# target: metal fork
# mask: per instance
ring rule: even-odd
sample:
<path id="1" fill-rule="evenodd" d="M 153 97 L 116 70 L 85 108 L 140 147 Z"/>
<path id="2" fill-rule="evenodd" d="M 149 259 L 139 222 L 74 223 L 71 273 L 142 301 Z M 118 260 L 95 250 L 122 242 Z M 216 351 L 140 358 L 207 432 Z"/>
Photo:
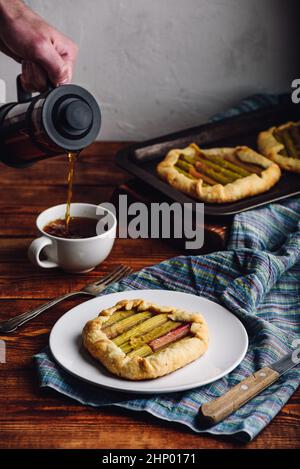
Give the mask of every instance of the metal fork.
<path id="1" fill-rule="evenodd" d="M 89 284 L 78 291 L 68 293 L 58 297 L 32 310 L 5 321 L 0 322 L 0 332 L 7 333 L 13 332 L 20 326 L 41 314 L 44 311 L 66 299 L 78 295 L 86 295 L 95 296 L 101 292 L 111 284 L 117 281 L 133 272 L 131 268 L 121 265 L 104 277 L 95 282 Z"/>

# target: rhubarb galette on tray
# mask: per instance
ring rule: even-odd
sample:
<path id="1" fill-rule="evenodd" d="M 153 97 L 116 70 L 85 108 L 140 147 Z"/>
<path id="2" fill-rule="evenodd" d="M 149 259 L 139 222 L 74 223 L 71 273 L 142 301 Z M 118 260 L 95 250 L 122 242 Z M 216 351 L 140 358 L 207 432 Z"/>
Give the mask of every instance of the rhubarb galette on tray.
<path id="1" fill-rule="evenodd" d="M 193 143 L 183 149 L 172 149 L 158 165 L 157 170 L 160 177 L 175 188 L 201 201 L 215 203 L 231 202 L 265 192 L 271 188 L 280 178 L 281 172 L 278 165 L 246 146 L 240 146 L 232 148 L 201 149 Z"/>
<path id="2" fill-rule="evenodd" d="M 115 375 L 132 380 L 154 379 L 172 372 L 188 364 L 203 355 L 208 347 L 208 329 L 202 314 L 189 312 L 166 306 L 162 306 L 139 299 L 120 301 L 114 306 L 100 312 L 99 316 L 86 324 L 83 330 L 83 344 L 90 354 Z"/>
<path id="3" fill-rule="evenodd" d="M 265 131 L 259 133 L 258 138 L 258 147 L 260 152 L 267 157 L 274 161 L 283 169 L 294 172 L 300 172 L 300 122 L 289 122 L 278 127 L 272 127 Z"/>

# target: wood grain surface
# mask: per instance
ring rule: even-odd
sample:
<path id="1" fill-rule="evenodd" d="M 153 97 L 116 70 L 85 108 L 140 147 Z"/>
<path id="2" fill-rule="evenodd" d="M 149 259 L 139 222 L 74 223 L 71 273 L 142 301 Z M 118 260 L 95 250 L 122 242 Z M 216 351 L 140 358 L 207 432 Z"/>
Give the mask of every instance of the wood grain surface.
<path id="1" fill-rule="evenodd" d="M 1 377 L 0 410 L 0 448 L 7 448 L 238 448 L 299 448 L 300 424 L 300 394 L 296 393 L 275 419 L 253 442 L 246 444 L 234 443 L 229 439 L 193 433 L 184 426 L 163 421 L 141 412 L 135 413 L 116 408 L 105 408 L 97 409 L 85 406 L 52 391 L 40 389 L 31 356 L 39 351 L 48 343 L 49 331 L 57 319 L 66 311 L 83 300 L 78 299 L 68 301 L 43 314 L 13 334 L 0 337 L 6 341 L 7 356 L 6 363 L 0 363 Z M 27 248 L 35 233 L 35 218 L 39 212 L 53 205 L 65 202 L 67 166 L 66 157 L 62 156 L 38 163 L 30 168 L 20 170 L 8 168 L 1 164 L 0 185 L 0 291 L 1 307 L 0 320 L 12 317 L 34 307 L 56 296 L 81 287 L 106 273 L 119 263 L 123 263 L 137 270 L 179 254 L 180 250 L 165 242 L 154 240 L 117 240 L 112 253 L 108 259 L 94 271 L 84 275 L 71 275 L 55 270 L 38 270 L 27 261 Z M 114 153 L 125 144 L 117 143 L 96 143 L 85 151 L 77 166 L 74 191 L 74 201 L 96 203 L 106 200 L 112 195 L 118 185 L 123 184 L 129 177 L 114 165 Z"/>

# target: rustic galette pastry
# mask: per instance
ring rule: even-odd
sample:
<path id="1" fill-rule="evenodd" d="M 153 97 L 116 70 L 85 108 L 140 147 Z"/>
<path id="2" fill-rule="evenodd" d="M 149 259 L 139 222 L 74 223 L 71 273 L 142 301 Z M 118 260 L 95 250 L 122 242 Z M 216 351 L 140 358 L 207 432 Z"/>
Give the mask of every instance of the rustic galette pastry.
<path id="1" fill-rule="evenodd" d="M 279 179 L 281 172 L 278 165 L 246 146 L 240 146 L 233 148 L 226 148 L 201 149 L 193 143 L 183 149 L 172 149 L 157 166 L 157 171 L 160 177 L 175 188 L 201 201 L 215 203 L 231 202 L 268 191 Z"/>
<path id="2" fill-rule="evenodd" d="M 171 307 L 159 305 L 139 299 L 120 301 L 114 306 L 100 312 L 99 316 L 86 324 L 83 330 L 83 344 L 90 354 L 115 375 L 132 380 L 154 379 L 172 372 L 188 364 L 203 355 L 208 347 L 208 329 L 202 314 L 189 312 Z"/>
<path id="3" fill-rule="evenodd" d="M 265 131 L 259 133 L 258 138 L 258 147 L 260 152 L 267 157 L 274 161 L 283 169 L 294 172 L 300 172 L 300 122 L 289 122 L 278 127 L 272 127 Z"/>

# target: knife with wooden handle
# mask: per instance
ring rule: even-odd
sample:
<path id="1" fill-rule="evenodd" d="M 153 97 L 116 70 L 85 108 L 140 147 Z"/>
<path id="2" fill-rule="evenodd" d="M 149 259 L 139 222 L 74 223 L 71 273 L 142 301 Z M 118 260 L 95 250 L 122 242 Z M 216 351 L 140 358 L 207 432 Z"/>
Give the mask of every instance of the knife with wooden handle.
<path id="1" fill-rule="evenodd" d="M 201 406 L 199 413 L 199 417 L 200 423 L 204 424 L 207 427 L 213 426 L 225 419 L 229 415 L 234 412 L 273 383 L 283 374 L 299 364 L 299 358 L 294 356 L 294 352 L 291 352 L 278 361 L 267 367 L 261 369 L 248 377 L 235 386 L 222 396 L 212 401 L 206 403 Z"/>

